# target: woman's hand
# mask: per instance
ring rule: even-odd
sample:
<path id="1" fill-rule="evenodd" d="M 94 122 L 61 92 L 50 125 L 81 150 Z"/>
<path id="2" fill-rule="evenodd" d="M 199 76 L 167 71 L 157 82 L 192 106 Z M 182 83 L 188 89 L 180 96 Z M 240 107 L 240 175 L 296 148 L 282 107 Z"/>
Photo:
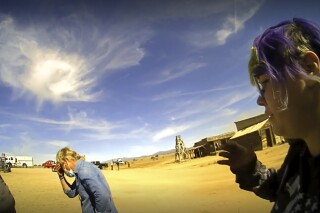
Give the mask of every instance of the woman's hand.
<path id="1" fill-rule="evenodd" d="M 254 165 L 257 159 L 255 153 L 251 150 L 250 150 L 243 146 L 235 142 L 231 141 L 230 141 L 220 147 L 225 151 L 219 153 L 219 155 L 227 159 L 222 160 L 218 160 L 217 163 L 222 165 L 226 165 L 230 166 L 230 170 L 234 173 L 238 173 L 240 171 L 244 171 L 251 168 L 247 168 L 249 167 L 253 164 Z"/>
<path id="2" fill-rule="evenodd" d="M 56 171 L 59 176 L 59 177 L 63 177 L 64 175 L 64 171 L 62 167 L 61 168 L 61 164 L 57 163 L 54 169 L 54 171 Z"/>

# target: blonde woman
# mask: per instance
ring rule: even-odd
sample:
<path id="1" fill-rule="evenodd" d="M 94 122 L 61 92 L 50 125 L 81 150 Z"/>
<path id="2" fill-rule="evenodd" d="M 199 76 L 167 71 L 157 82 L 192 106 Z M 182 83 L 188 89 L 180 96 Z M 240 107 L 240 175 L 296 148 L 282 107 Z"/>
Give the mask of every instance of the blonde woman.
<path id="1" fill-rule="evenodd" d="M 109 186 L 104 176 L 100 170 L 96 166 L 89 162 L 87 162 L 76 152 L 69 147 L 65 147 L 58 151 L 56 157 L 57 164 L 56 169 L 59 178 L 64 192 L 68 197 L 72 198 L 78 195 L 80 196 L 81 206 L 83 213 L 117 213 L 117 210 L 113 201 L 112 198 Z M 71 184 L 65 179 L 65 175 L 76 178 L 72 184 Z"/>

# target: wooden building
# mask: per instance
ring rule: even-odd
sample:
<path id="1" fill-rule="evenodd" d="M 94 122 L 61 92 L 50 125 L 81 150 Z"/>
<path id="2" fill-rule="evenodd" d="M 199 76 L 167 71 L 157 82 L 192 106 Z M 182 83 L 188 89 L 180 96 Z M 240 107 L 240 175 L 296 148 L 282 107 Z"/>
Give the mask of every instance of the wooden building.
<path id="1" fill-rule="evenodd" d="M 192 148 L 189 148 L 189 152 L 192 158 L 204 157 L 205 156 L 212 155 L 216 154 L 216 151 L 220 150 L 221 144 L 222 144 L 228 141 L 235 133 L 233 132 L 229 132 L 215 136 L 207 137 L 202 139 L 198 142 L 196 142 Z"/>
<path id="2" fill-rule="evenodd" d="M 237 132 L 229 139 L 235 141 L 248 148 L 255 150 L 261 150 L 267 147 L 271 147 L 277 144 L 282 142 L 282 138 L 274 134 L 271 126 L 266 115 L 262 114 L 257 116 L 235 122 L 237 128 Z"/>

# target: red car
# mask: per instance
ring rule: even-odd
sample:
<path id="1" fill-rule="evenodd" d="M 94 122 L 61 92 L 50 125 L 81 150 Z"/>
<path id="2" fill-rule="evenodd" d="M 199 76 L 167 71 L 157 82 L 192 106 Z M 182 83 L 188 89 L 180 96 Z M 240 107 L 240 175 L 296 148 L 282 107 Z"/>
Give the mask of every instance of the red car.
<path id="1" fill-rule="evenodd" d="M 42 167 L 47 168 L 52 168 L 53 169 L 56 165 L 55 161 L 51 160 L 49 160 L 42 164 Z"/>

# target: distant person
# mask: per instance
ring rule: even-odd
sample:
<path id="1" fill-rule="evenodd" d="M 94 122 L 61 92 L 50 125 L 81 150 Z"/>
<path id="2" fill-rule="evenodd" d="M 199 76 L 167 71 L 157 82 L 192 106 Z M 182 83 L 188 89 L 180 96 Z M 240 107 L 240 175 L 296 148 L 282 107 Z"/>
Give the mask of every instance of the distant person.
<path id="1" fill-rule="evenodd" d="M 223 146 L 224 151 L 220 155 L 226 158 L 218 163 L 230 166 L 230 170 L 236 175 L 236 182 L 239 183 L 241 189 L 252 191 L 257 195 L 265 199 L 275 202 L 271 212 L 320 212 L 320 92 L 320 65 L 319 61 L 320 51 L 320 27 L 305 19 L 295 18 L 291 21 L 285 21 L 269 28 L 254 40 L 249 65 L 250 82 L 258 87 L 260 94 L 257 100 L 258 105 L 265 107 L 265 114 L 269 116 L 269 120 L 275 133 L 287 139 L 290 147 L 284 162 L 279 170 L 267 169 L 258 161 L 255 153 L 235 142 L 230 142 Z"/>
<path id="2" fill-rule="evenodd" d="M 103 174 L 98 167 L 93 164 L 89 162 L 84 161 L 79 154 L 70 148 L 66 147 L 60 150 L 59 150 L 56 156 L 57 165 L 56 168 L 63 190 L 66 195 L 71 198 L 76 197 L 79 193 L 81 203 L 82 213 L 117 213 L 117 210 L 113 201 L 112 198 L 109 186 Z M 75 178 L 74 182 L 71 184 L 66 180 L 64 175 Z"/>
<path id="3" fill-rule="evenodd" d="M 8 187 L 0 175 L 0 213 L 16 213 L 15 206 L 15 200 Z"/>
<path id="4" fill-rule="evenodd" d="M 116 161 L 117 169 L 119 172 L 119 167 L 120 163 L 119 160 Z"/>

